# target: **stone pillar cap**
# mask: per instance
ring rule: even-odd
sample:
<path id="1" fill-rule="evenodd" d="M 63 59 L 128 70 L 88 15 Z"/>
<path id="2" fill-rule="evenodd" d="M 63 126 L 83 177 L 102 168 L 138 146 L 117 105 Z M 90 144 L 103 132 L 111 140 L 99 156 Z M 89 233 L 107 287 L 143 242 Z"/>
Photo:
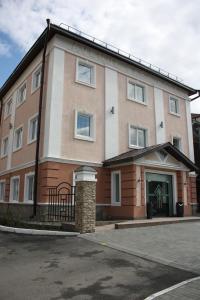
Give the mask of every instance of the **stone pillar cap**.
<path id="1" fill-rule="evenodd" d="M 82 166 L 78 167 L 75 171 L 76 173 L 79 172 L 87 172 L 96 173 L 96 170 L 93 168 L 89 166 Z"/>
<path id="2" fill-rule="evenodd" d="M 91 181 L 95 182 L 98 180 L 95 177 L 95 176 L 97 173 L 97 172 L 94 168 L 87 166 L 80 166 L 82 167 L 78 167 L 75 171 L 75 180 L 76 182 L 81 181 Z"/>

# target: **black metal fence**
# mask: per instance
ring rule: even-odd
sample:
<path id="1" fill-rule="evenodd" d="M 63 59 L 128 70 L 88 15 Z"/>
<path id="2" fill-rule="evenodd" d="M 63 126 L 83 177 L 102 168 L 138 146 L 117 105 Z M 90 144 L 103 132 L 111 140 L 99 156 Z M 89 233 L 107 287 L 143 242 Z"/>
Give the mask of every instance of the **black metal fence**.
<path id="1" fill-rule="evenodd" d="M 48 216 L 48 220 L 51 221 L 56 221 L 73 222 L 75 219 L 75 187 L 70 184 L 66 182 L 61 182 L 58 186 L 49 188 L 49 195 Z"/>

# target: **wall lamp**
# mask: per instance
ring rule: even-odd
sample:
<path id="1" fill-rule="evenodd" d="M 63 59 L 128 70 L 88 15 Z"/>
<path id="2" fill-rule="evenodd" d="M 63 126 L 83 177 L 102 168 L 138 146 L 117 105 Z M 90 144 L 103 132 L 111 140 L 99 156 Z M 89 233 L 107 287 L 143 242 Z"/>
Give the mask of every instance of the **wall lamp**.
<path id="1" fill-rule="evenodd" d="M 115 109 L 113 105 L 110 111 L 112 114 L 115 114 Z"/>
<path id="2" fill-rule="evenodd" d="M 160 126 L 162 129 L 164 126 L 164 125 L 163 121 L 161 121 Z"/>

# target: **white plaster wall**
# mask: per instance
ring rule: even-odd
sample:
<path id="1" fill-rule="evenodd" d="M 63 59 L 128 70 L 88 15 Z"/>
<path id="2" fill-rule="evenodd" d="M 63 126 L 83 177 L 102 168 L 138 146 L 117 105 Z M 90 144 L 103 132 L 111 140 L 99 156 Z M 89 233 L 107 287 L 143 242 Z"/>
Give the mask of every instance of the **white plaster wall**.
<path id="1" fill-rule="evenodd" d="M 164 110 L 164 104 L 163 91 L 157 88 L 154 88 L 155 108 L 155 114 L 156 132 L 156 143 L 158 144 L 166 142 L 165 127 L 166 123 L 165 125 Z M 162 121 L 163 123 L 163 127 L 162 129 L 160 125 Z"/>

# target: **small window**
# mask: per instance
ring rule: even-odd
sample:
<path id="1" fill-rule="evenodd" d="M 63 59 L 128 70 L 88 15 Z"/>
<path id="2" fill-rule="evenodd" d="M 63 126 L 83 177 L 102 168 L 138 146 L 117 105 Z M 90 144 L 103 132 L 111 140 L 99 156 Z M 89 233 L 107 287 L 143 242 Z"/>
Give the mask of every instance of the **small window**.
<path id="1" fill-rule="evenodd" d="M 143 103 L 147 102 L 145 100 L 145 87 L 131 82 L 128 82 L 128 99 L 139 102 Z"/>
<path id="2" fill-rule="evenodd" d="M 34 188 L 34 174 L 30 173 L 31 174 L 26 174 L 25 179 L 25 201 L 29 201 L 33 202 Z"/>
<path id="3" fill-rule="evenodd" d="M 21 148 L 22 147 L 23 131 L 23 127 L 21 127 L 15 130 L 14 143 L 14 150 L 17 150 Z"/>
<path id="4" fill-rule="evenodd" d="M 116 205 L 120 205 L 121 201 L 121 176 L 120 171 L 113 171 L 111 174 L 111 197 L 112 203 Z"/>
<path id="5" fill-rule="evenodd" d="M 32 82 L 32 91 L 34 91 L 40 87 L 41 81 L 41 67 L 40 67 L 33 73 Z"/>
<path id="6" fill-rule="evenodd" d="M 87 140 L 93 140 L 94 136 L 94 125 L 93 116 L 88 114 L 77 112 L 76 115 L 76 128 L 75 137 Z"/>
<path id="7" fill-rule="evenodd" d="M 146 147 L 147 143 L 146 141 L 147 139 L 147 131 L 146 129 L 138 128 L 134 126 L 130 125 L 129 130 L 129 146 L 132 147 L 140 147 L 138 148 Z"/>
<path id="8" fill-rule="evenodd" d="M 11 116 L 12 111 L 12 107 L 13 101 L 12 103 L 12 98 L 8 100 L 5 104 L 4 116 L 5 118 L 9 116 L 10 114 Z"/>
<path id="9" fill-rule="evenodd" d="M 95 84 L 95 70 L 94 65 L 91 64 L 84 61 L 78 60 L 77 63 L 77 69 L 76 80 L 81 83 L 92 86 L 96 85 Z"/>
<path id="10" fill-rule="evenodd" d="M 29 123 L 28 138 L 28 143 L 30 143 L 36 141 L 37 137 L 37 132 L 38 120 L 38 116 L 36 116 L 30 120 Z"/>
<path id="11" fill-rule="evenodd" d="M 11 177 L 10 193 L 10 201 L 19 201 L 19 177 L 13 177 L 12 179 Z"/>
<path id="12" fill-rule="evenodd" d="M 2 140 L 2 144 L 1 155 L 3 157 L 7 156 L 8 152 L 8 141 L 9 141 L 8 137 L 6 137 Z"/>
<path id="13" fill-rule="evenodd" d="M 181 148 L 181 138 L 175 137 L 173 137 L 173 144 L 176 148 L 180 150 Z"/>
<path id="14" fill-rule="evenodd" d="M 17 95 L 17 105 L 19 105 L 25 101 L 26 99 L 26 83 L 24 83 L 19 89 Z"/>
<path id="15" fill-rule="evenodd" d="M 0 201 L 4 201 L 5 199 L 5 181 L 3 180 L 4 181 L 0 181 Z"/>
<path id="16" fill-rule="evenodd" d="M 179 113 L 179 100 L 175 98 L 171 97 L 169 99 L 169 103 L 170 113 L 178 115 Z"/>

